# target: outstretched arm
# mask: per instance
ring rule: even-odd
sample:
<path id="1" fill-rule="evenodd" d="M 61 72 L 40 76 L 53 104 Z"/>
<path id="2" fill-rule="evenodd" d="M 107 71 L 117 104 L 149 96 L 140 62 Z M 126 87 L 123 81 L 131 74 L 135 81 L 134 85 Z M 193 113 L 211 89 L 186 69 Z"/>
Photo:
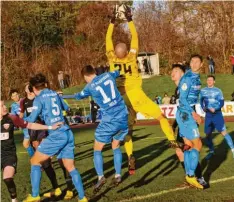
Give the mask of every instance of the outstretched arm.
<path id="1" fill-rule="evenodd" d="M 108 27 L 107 33 L 106 36 L 106 54 L 107 54 L 112 51 L 114 51 L 113 41 L 112 40 L 112 36 L 114 28 L 114 24 L 112 23 L 110 23 Z"/>
<path id="2" fill-rule="evenodd" d="M 131 43 L 130 52 L 137 53 L 139 48 L 138 45 L 138 36 L 135 25 L 134 25 L 133 21 L 129 21 L 131 22 L 128 22 L 129 28 L 132 36 Z"/>
<path id="3" fill-rule="evenodd" d="M 23 128 L 26 128 L 34 130 L 54 130 L 60 127 L 63 123 L 61 122 L 59 122 L 53 125 L 54 126 L 49 126 L 36 123 L 29 123 L 18 116 L 14 115 L 9 115 L 9 116 L 13 122 L 15 126 Z"/>

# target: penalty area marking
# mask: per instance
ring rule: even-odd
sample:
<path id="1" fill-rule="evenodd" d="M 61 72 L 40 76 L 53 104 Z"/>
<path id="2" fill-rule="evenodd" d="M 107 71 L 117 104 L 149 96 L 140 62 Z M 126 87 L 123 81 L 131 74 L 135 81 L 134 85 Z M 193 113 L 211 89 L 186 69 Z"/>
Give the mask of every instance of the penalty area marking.
<path id="1" fill-rule="evenodd" d="M 164 190 L 159 192 L 153 193 L 146 195 L 141 196 L 133 197 L 130 199 L 121 200 L 120 202 L 125 202 L 141 200 L 154 197 L 163 195 L 164 194 L 170 193 L 186 189 L 191 188 L 189 187 L 181 187 L 179 188 L 172 189 L 166 190 Z M 219 179 L 210 181 L 210 184 L 214 184 L 216 183 L 223 182 L 227 181 L 234 180 L 234 176 L 231 176 L 231 177 Z"/>

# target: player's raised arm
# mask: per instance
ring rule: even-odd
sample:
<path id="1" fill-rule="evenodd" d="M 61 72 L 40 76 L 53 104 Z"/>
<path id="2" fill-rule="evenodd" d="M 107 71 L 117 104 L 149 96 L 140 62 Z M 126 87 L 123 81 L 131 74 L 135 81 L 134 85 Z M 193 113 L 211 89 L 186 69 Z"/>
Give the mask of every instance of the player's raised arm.
<path id="1" fill-rule="evenodd" d="M 135 25 L 134 24 L 132 20 L 132 16 L 130 8 L 127 7 L 125 14 L 125 16 L 128 22 L 128 24 L 132 38 L 131 41 L 130 52 L 137 53 L 139 48 L 138 45 L 138 36 Z"/>
<path id="2" fill-rule="evenodd" d="M 112 38 L 114 28 L 115 18 L 115 12 L 113 12 L 113 15 L 112 13 L 110 24 L 109 24 L 106 36 L 106 53 L 108 57 L 108 53 L 112 52 L 113 50 L 114 52 L 114 48 Z"/>

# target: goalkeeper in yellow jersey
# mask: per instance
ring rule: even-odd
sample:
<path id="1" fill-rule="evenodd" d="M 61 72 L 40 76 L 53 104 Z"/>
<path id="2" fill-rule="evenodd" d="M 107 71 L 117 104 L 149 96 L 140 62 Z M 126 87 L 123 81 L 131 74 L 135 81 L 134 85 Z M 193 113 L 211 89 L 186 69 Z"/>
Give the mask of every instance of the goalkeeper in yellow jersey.
<path id="1" fill-rule="evenodd" d="M 130 51 L 128 51 L 126 44 L 122 43 L 118 43 L 114 48 L 112 40 L 112 34 L 114 29 L 115 17 L 114 13 L 112 17 L 107 31 L 106 38 L 106 53 L 110 66 L 110 71 L 120 70 L 120 77 L 116 80 L 118 88 L 125 101 L 126 106 L 127 105 L 129 113 L 128 123 L 129 127 L 129 132 L 125 139 L 125 149 L 129 159 L 129 173 L 130 175 L 135 173 L 135 159 L 133 155 L 133 147 L 132 138 L 133 126 L 136 119 L 136 113 L 139 112 L 148 117 L 152 117 L 160 121 L 161 128 L 171 143 L 172 146 L 177 147 L 177 143 L 175 140 L 174 133 L 168 121 L 162 113 L 158 105 L 153 102 L 150 98 L 148 98 L 142 89 L 142 79 L 140 74 L 138 70 L 137 62 L 138 46 L 138 37 L 135 26 L 132 20 L 131 10 L 127 7 L 125 14 L 132 37 Z"/>

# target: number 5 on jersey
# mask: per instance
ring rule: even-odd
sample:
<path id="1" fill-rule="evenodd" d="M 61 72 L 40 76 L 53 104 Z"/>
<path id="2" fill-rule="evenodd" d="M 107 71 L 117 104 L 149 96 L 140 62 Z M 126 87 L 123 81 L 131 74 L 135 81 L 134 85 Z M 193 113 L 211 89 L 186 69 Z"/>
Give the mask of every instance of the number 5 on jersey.
<path id="1" fill-rule="evenodd" d="M 56 98 L 51 98 L 52 104 L 52 112 L 54 116 L 56 116 L 60 115 L 60 110 L 58 104 L 56 102 Z"/>

